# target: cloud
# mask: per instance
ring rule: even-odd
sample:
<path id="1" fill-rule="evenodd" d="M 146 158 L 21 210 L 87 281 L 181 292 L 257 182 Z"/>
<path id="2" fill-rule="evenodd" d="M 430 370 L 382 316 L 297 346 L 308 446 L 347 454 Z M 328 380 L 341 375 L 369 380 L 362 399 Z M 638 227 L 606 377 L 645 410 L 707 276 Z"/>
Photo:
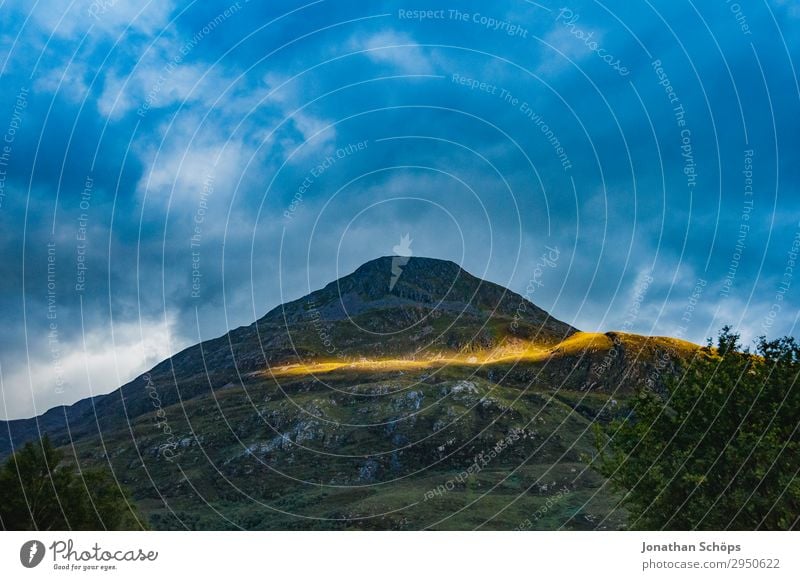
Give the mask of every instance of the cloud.
<path id="1" fill-rule="evenodd" d="M 557 245 L 562 257 L 534 299 L 579 328 L 605 331 L 622 325 L 638 278 L 652 266 L 653 278 L 631 331 L 675 334 L 697 278 L 709 283 L 685 336 L 699 341 L 727 321 L 757 333 L 781 283 L 796 224 L 800 117 L 793 72 L 785 51 L 767 6 L 745 7 L 752 35 L 744 35 L 728 5 L 702 11 L 715 35 L 713 41 L 691 6 L 674 3 L 658 7 L 681 43 L 645 3 L 626 3 L 623 26 L 596 3 L 577 1 L 571 9 L 580 16 L 575 25 L 632 68 L 628 84 L 551 11 L 521 3 L 491 10 L 532 32 L 524 39 L 466 22 L 394 20 L 395 5 L 378 1 L 366 19 L 362 3 L 315 4 L 280 19 L 284 4 L 249 2 L 230 20 L 205 3 L 191 4 L 172 22 L 174 3 L 103 1 L 93 18 L 89 1 L 4 4 L 1 39 L 5 86 L 32 88 L 20 120 L 13 117 L 16 89 L 0 94 L 0 139 L 16 123 L 9 165 L 1 168 L 0 247 L 10 266 L 0 298 L 6 333 L 0 338 L 5 392 L 19 413 L 32 409 L 27 369 L 15 368 L 29 344 L 45 342 L 43 249 L 52 235 L 59 241 L 59 322 L 69 343 L 64 356 L 76 385 L 83 358 L 73 283 L 81 189 L 90 166 L 96 183 L 89 213 L 91 286 L 83 295 L 87 334 L 104 338 L 95 344 L 100 358 L 111 356 L 103 313 L 111 309 L 124 331 L 141 308 L 149 326 L 164 308 L 171 314 L 173 346 L 197 340 L 195 308 L 202 314 L 203 336 L 216 336 L 379 255 L 388 254 L 406 232 L 414 239 L 414 253 L 460 260 L 468 270 L 523 292 L 545 245 Z M 732 294 L 720 303 L 719 286 L 730 263 L 741 218 L 741 152 L 753 147 L 757 203 Z M 663 64 L 685 110 L 697 159 L 699 185 L 694 195 L 686 189 L 680 131 L 672 107 L 634 33 Z M 214 181 L 202 234 L 203 299 L 193 301 L 186 290 L 191 283 L 190 227 L 210 175 Z M 307 175 L 339 147 L 368 141 L 367 149 L 335 162 L 307 188 L 291 222 L 282 217 Z M 799 293 L 793 282 L 770 336 L 793 331 Z M 31 354 L 31 372 L 46 406 L 52 369 L 47 353 Z M 791 54 L 800 39 L 784 25 L 797 10 L 783 1 L 773 5 Z M 551 129 L 572 165 L 565 170 L 539 121 Z M 592 76 L 595 88 L 563 57 L 532 38 L 543 37 Z M 383 168 L 425 166 L 447 171 L 468 185 L 429 172 Z M 454 221 L 430 203 L 386 202 L 391 197 L 421 197 L 452 212 Z M 487 11 L 486 2 L 464 1 L 461 11 Z M 453 72 L 480 81 L 474 87 L 451 82 Z M 469 148 L 488 158 L 514 191 L 512 199 L 503 180 Z M 102 388 L 113 388 L 114 369 L 91 359 L 110 373 Z M 137 337 L 128 331 L 122 344 L 136 350 Z M 443 78 L 384 78 L 421 74 L 449 75 Z M 539 81 L 509 63 L 540 71 Z M 731 69 L 728 76 L 714 39 Z M 355 179 L 332 203 L 332 194 Z"/>
<path id="2" fill-rule="evenodd" d="M 406 74 L 432 74 L 436 71 L 430 59 L 410 35 L 392 30 L 385 30 L 365 37 L 357 36 L 351 37 L 348 46 L 355 51 L 366 51 L 365 56 L 374 63 L 391 67 L 394 71 Z"/>
<path id="3" fill-rule="evenodd" d="M 98 100 L 97 106 L 100 113 L 112 120 L 117 120 L 134 111 L 142 117 L 152 110 L 167 108 L 177 104 L 184 106 L 199 101 L 209 104 L 218 96 L 220 89 L 224 88 L 218 75 L 208 71 L 204 65 L 183 64 L 175 66 L 164 65 L 158 61 L 150 65 L 140 65 L 131 73 L 125 76 L 110 72 L 106 75 L 103 90 Z"/>
<path id="4" fill-rule="evenodd" d="M 57 92 L 62 95 L 77 103 L 82 101 L 88 97 L 89 87 L 87 83 L 88 71 L 86 64 L 80 61 L 74 61 L 66 63 L 62 66 L 46 70 L 36 80 L 34 86 L 36 90 L 55 94 Z"/>
<path id="5" fill-rule="evenodd" d="M 90 30 L 95 34 L 101 32 L 107 36 L 115 38 L 127 30 L 149 35 L 159 32 L 166 26 L 173 9 L 173 2 L 169 0 L 149 1 L 145 4 L 120 0 L 77 0 L 67 3 L 57 0 L 39 0 L 31 12 L 36 23 L 50 34 L 64 38 L 74 39 Z"/>
<path id="6" fill-rule="evenodd" d="M 163 123 L 161 140 L 138 144 L 135 149 L 144 167 L 136 188 L 138 196 L 157 203 L 157 207 L 166 208 L 168 203 L 179 212 L 188 208 L 193 212 L 203 193 L 210 188 L 218 198 L 223 192 L 231 194 L 240 180 L 247 161 L 253 154 L 254 149 L 242 140 L 231 136 L 225 123 L 206 121 L 198 114 L 183 113 L 169 123 Z"/>
<path id="7" fill-rule="evenodd" d="M 545 35 L 541 49 L 541 60 L 536 69 L 537 73 L 545 75 L 572 69 L 591 55 L 594 47 L 602 48 L 605 32 L 592 25 L 582 23 L 579 18 L 570 24 L 573 17 L 565 19 L 558 16 L 555 12 L 557 19 L 550 31 Z"/>
<path id="8" fill-rule="evenodd" d="M 57 405 L 68 405 L 84 398 L 110 392 L 127 382 L 187 345 L 185 339 L 176 338 L 171 331 L 174 322 L 155 319 L 143 319 L 139 321 L 115 323 L 113 329 L 106 327 L 96 327 L 88 331 L 83 338 L 70 342 L 48 343 L 52 345 L 50 352 L 31 353 L 30 365 L 18 365 L 11 369 L 3 368 L 0 377 L 2 384 L 2 398 L 0 404 L 0 419 L 24 417 L 39 414 Z"/>

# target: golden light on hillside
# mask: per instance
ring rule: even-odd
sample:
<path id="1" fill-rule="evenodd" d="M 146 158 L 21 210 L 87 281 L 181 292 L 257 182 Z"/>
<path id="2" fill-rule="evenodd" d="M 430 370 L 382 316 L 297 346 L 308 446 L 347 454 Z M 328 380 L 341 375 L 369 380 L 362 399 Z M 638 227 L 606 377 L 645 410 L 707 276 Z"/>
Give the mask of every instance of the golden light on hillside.
<path id="1" fill-rule="evenodd" d="M 614 347 L 614 342 L 609 335 L 600 333 L 578 332 L 556 345 L 544 346 L 531 343 L 520 342 L 481 352 L 459 353 L 432 356 L 418 355 L 413 358 L 394 358 L 347 360 L 328 360 L 293 364 L 271 367 L 266 373 L 279 377 L 323 374 L 339 370 L 352 371 L 393 371 L 416 370 L 449 366 L 473 366 L 478 367 L 502 363 L 531 362 L 542 362 L 551 357 L 576 356 L 583 353 L 609 350 Z M 674 350 L 690 350 L 698 347 L 694 344 L 673 339 L 654 338 L 618 333 L 622 344 L 635 349 L 649 346 Z"/>

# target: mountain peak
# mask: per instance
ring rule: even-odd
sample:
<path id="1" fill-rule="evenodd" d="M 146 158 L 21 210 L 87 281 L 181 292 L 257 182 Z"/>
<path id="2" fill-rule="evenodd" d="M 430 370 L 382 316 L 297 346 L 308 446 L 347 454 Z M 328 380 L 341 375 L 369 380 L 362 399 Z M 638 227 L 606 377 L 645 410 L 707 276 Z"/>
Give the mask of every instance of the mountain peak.
<path id="1" fill-rule="evenodd" d="M 305 297 L 277 308 L 268 314 L 262 321 L 275 324 L 306 325 L 310 318 L 327 323 L 349 322 L 360 331 L 393 334 L 407 330 L 419 331 L 418 326 L 427 327 L 434 321 L 447 321 L 446 328 L 461 327 L 465 336 L 471 331 L 480 333 L 488 325 L 497 328 L 499 324 L 508 329 L 513 322 L 514 329 L 523 328 L 523 334 L 546 339 L 560 340 L 576 331 L 572 327 L 555 319 L 523 297 L 504 287 L 474 276 L 452 261 L 426 257 L 389 255 L 370 260 L 355 270 Z"/>
<path id="2" fill-rule="evenodd" d="M 393 265 L 399 265 L 403 267 L 410 265 L 415 268 L 423 268 L 427 269 L 446 268 L 454 273 L 465 272 L 458 264 L 450 260 L 428 257 L 418 256 L 386 255 L 367 261 L 357 268 L 353 273 L 366 272 L 376 269 L 384 269 Z"/>
<path id="3" fill-rule="evenodd" d="M 453 295 L 454 290 L 460 282 L 480 283 L 480 280 L 468 273 L 454 262 L 435 258 L 403 256 L 394 255 L 380 257 L 364 263 L 351 274 L 331 283 L 328 287 L 335 286 L 344 293 L 355 291 L 365 297 L 376 298 L 394 296 L 400 298 L 410 298 L 413 294 L 413 300 L 425 303 L 436 303 L 449 297 L 461 301 L 466 297 Z"/>

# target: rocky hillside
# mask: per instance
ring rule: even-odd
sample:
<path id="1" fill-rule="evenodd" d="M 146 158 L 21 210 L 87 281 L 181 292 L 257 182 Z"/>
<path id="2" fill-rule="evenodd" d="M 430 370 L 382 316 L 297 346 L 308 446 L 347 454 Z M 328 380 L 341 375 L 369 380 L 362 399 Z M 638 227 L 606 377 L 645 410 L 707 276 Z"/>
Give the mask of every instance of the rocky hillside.
<path id="1" fill-rule="evenodd" d="M 592 453 L 591 422 L 607 420 L 624 411 L 626 399 L 641 388 L 661 389 L 662 379 L 691 357 L 695 346 L 678 340 L 617 333 L 583 333 L 558 320 L 514 292 L 470 275 L 452 262 L 423 258 L 384 257 L 364 264 L 358 270 L 301 299 L 277 307 L 255 323 L 182 351 L 113 393 L 52 410 L 37 418 L 0 424 L 0 455 L 46 431 L 82 465 L 110 464 L 155 528 L 469 528 L 479 526 L 502 529 L 518 527 L 558 496 L 558 507 L 550 507 L 530 526 L 575 528 L 620 527 L 625 520 L 614 499 L 585 461 Z"/>

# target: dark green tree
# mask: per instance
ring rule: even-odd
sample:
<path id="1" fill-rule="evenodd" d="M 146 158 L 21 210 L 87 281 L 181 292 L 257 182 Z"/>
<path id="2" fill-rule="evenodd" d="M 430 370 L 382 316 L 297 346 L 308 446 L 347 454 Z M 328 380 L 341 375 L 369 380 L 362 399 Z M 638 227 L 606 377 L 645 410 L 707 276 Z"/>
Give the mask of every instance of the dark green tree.
<path id="1" fill-rule="evenodd" d="M 628 416 L 604 428 L 597 426 L 598 468 L 624 496 L 632 529 L 784 530 L 796 528 L 800 512 L 800 346 L 790 337 L 770 341 L 759 339 L 755 354 L 741 348 L 738 335 L 725 326 L 714 349 L 710 340 L 680 376 L 666 377 L 666 393 L 640 392 Z"/>
<path id="2" fill-rule="evenodd" d="M 11 456 L 0 469 L 0 525 L 7 530 L 92 530 L 139 529 L 143 527 L 143 521 L 138 514 L 126 491 L 120 487 L 106 470 L 95 469 L 79 471 L 64 462 L 64 454 L 53 446 L 46 435 L 41 441 L 26 443 L 24 447 Z"/>

